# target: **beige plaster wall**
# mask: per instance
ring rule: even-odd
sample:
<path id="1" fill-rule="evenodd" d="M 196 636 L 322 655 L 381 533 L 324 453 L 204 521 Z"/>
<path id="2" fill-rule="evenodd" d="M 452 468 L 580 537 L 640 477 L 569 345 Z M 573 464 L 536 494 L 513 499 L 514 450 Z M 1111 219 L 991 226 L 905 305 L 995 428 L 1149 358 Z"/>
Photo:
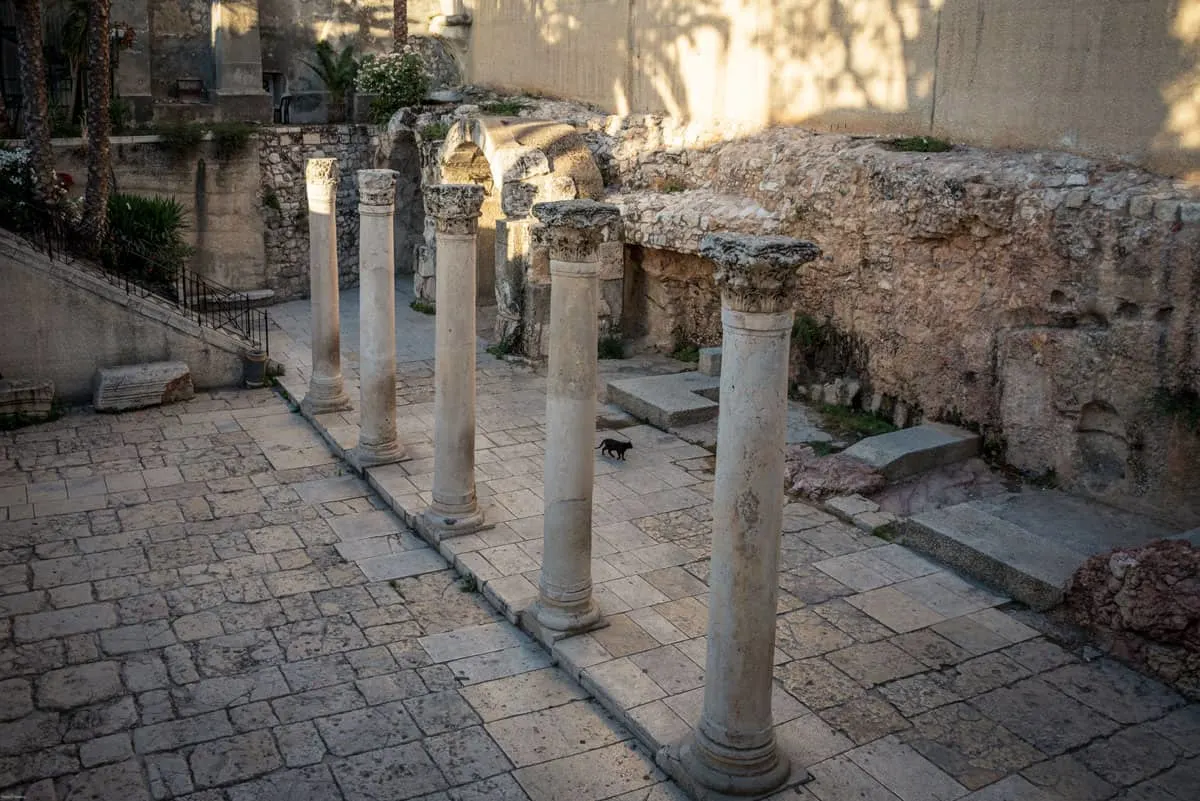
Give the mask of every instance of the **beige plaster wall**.
<path id="1" fill-rule="evenodd" d="M 113 139 L 112 155 L 117 188 L 121 193 L 175 198 L 187 211 L 189 241 L 197 249 L 191 267 L 202 276 L 231 288 L 244 290 L 265 288 L 264 224 L 259 193 L 260 171 L 257 139 L 251 139 L 242 151 L 225 160 L 217 158 L 211 142 L 204 142 L 194 154 L 177 157 L 162 148 L 155 137 L 117 137 Z M 86 179 L 86 153 L 80 140 L 55 140 L 56 168 L 73 176 L 76 192 L 81 192 Z"/>
<path id="2" fill-rule="evenodd" d="M 616 113 L 661 112 L 696 120 L 731 120 L 755 126 L 796 122 L 831 131 L 932 134 L 974 144 L 1068 150 L 1125 158 L 1168 173 L 1200 172 L 1200 0 L 598 0 L 477 0 L 469 69 L 472 82 L 578 98 Z"/>
<path id="3" fill-rule="evenodd" d="M 8 233 L 0 232 L 0 328 L 0 368 L 7 377 L 54 381 L 56 395 L 71 403 L 90 401 L 93 377 L 97 368 L 174 359 L 188 363 L 198 389 L 236 385 L 242 380 L 243 370 L 239 344 L 225 335 L 198 325 L 154 300 L 139 299 L 104 281 L 61 262 L 51 262 Z"/>

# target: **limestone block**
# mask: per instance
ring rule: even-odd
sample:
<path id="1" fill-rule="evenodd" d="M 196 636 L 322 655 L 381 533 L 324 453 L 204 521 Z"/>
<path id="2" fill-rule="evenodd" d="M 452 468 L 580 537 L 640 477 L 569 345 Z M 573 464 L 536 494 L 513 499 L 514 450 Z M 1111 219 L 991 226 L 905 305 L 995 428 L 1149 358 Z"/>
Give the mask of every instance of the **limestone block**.
<path id="1" fill-rule="evenodd" d="M 600 258 L 598 275 L 601 281 L 623 279 L 624 275 L 624 244 L 620 240 L 602 243 L 599 247 L 599 254 Z"/>
<path id="2" fill-rule="evenodd" d="M 187 400 L 195 395 L 189 366 L 182 362 L 157 362 L 98 369 L 94 383 L 93 405 L 97 411 L 121 411 Z"/>
<path id="3" fill-rule="evenodd" d="M 623 315 L 624 284 L 623 280 L 601 280 L 600 285 L 600 305 L 607 308 L 607 315 L 615 322 L 619 321 Z"/>
<path id="4" fill-rule="evenodd" d="M 708 376 L 720 376 L 722 364 L 721 357 L 721 347 L 708 347 L 700 349 L 699 354 L 699 364 L 698 369 L 701 374 Z"/>
<path id="5" fill-rule="evenodd" d="M 28 418 L 45 418 L 51 413 L 54 394 L 54 384 L 50 381 L 0 380 L 0 417 L 17 416 Z"/>

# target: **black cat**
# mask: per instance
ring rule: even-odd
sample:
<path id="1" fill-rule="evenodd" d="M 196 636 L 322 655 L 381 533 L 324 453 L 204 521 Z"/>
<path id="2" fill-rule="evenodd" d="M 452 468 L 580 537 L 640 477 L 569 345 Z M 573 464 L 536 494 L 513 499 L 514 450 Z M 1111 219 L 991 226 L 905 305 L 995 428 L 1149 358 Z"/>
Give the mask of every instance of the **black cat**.
<path id="1" fill-rule="evenodd" d="M 605 456 L 614 456 L 625 461 L 625 452 L 633 446 L 632 442 L 625 442 L 609 438 L 605 438 L 601 442 L 597 449 Z"/>

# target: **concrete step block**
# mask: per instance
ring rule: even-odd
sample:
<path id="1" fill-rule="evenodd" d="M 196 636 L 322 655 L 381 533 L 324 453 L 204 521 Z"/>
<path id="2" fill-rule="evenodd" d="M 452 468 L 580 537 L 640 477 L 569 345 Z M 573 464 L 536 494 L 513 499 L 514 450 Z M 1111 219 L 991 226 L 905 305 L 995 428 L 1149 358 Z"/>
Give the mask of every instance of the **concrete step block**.
<path id="1" fill-rule="evenodd" d="M 1085 558 L 1082 554 L 1061 546 L 1022 527 L 994 515 L 973 501 L 928 512 L 909 519 L 901 526 L 900 541 L 1000 590 L 1037 610 L 1045 610 L 1060 604 L 1066 584 Z"/>
<path id="2" fill-rule="evenodd" d="M 847 449 L 843 453 L 866 463 L 890 481 L 896 481 L 938 467 L 965 460 L 980 454 L 982 442 L 980 436 L 964 429 L 944 424 L 929 423 L 864 439 Z"/>
<path id="3" fill-rule="evenodd" d="M 662 429 L 695 424 L 715 419 L 718 413 L 716 398 L 720 385 L 720 378 L 693 372 L 635 378 L 609 382 L 607 386 L 607 399 L 636 417 Z"/>
<path id="4" fill-rule="evenodd" d="M 99 369 L 94 379 L 93 405 L 97 411 L 123 411 L 170 403 L 189 399 L 194 396 L 194 388 L 188 364 L 181 362 L 156 362 Z"/>

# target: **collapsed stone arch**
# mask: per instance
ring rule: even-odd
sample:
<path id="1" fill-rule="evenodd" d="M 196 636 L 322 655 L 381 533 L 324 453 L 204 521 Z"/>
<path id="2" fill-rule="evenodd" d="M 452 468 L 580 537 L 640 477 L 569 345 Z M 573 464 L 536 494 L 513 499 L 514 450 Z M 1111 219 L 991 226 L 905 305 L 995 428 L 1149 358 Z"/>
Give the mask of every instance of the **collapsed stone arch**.
<path id="1" fill-rule="evenodd" d="M 440 155 L 440 181 L 447 183 L 474 183 L 485 187 L 485 200 L 481 215 L 477 252 L 478 298 L 487 299 L 494 295 L 497 313 L 494 338 L 518 345 L 527 356 L 544 355 L 543 333 L 548 313 L 549 276 L 530 234 L 536 221 L 531 215 L 531 207 L 538 202 L 572 199 L 599 199 L 603 194 L 603 178 L 586 143 L 573 126 L 562 122 L 494 117 L 473 117 L 456 122 L 447 134 Z"/>

